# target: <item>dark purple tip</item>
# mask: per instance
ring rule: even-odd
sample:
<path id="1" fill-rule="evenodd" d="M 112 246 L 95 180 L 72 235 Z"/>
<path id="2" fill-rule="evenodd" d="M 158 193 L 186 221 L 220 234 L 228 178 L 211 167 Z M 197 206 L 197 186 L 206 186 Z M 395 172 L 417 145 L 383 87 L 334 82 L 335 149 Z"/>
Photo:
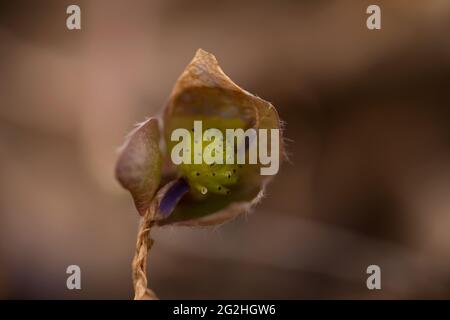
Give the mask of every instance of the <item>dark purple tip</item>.
<path id="1" fill-rule="evenodd" d="M 172 213 L 175 208 L 177 204 L 183 196 L 185 194 L 189 191 L 189 186 L 184 179 L 178 179 L 167 191 L 162 199 L 160 203 L 159 209 L 159 213 L 165 218 L 166 218 Z"/>

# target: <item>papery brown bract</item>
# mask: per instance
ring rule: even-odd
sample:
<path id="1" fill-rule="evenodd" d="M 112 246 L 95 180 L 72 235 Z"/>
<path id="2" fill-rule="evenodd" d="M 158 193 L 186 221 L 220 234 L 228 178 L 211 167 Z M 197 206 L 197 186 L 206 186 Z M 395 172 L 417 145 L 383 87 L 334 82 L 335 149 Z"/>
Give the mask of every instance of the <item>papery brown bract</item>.
<path id="1" fill-rule="evenodd" d="M 125 189 L 129 190 L 133 198 L 136 207 L 140 215 L 144 215 L 150 204 L 159 186 L 161 178 L 161 172 L 162 156 L 159 148 L 160 138 L 158 120 L 155 118 L 150 118 L 131 132 L 121 152 L 116 167 L 116 178 Z"/>

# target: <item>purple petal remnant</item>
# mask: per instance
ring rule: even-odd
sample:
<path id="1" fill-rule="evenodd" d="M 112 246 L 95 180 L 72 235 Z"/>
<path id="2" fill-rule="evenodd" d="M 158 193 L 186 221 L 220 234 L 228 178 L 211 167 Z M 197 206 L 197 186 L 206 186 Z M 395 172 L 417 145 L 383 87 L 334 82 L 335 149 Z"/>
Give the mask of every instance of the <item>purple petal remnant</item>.
<path id="1" fill-rule="evenodd" d="M 189 186 L 184 179 L 178 179 L 166 192 L 161 200 L 159 207 L 159 213 L 163 218 L 167 218 L 172 212 L 175 208 L 180 199 L 189 191 Z"/>

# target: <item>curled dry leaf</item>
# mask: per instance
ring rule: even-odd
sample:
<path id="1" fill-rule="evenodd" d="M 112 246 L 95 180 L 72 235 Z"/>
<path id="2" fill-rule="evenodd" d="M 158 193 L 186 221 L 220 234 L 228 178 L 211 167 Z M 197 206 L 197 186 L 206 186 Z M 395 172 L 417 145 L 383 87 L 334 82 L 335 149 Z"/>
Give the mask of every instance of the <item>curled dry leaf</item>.
<path id="1" fill-rule="evenodd" d="M 194 120 L 201 120 L 204 128 L 217 128 L 222 131 L 226 129 L 280 129 L 280 122 L 277 112 L 271 103 L 249 93 L 238 86 L 222 71 L 215 57 L 211 54 L 199 49 L 176 83 L 164 111 L 163 118 L 163 138 L 167 152 L 162 157 L 159 148 L 159 133 L 156 119 L 150 119 L 133 133 L 119 160 L 117 167 L 117 176 L 122 185 L 131 192 L 137 208 L 141 216 L 148 208 L 158 188 L 159 211 L 155 217 L 157 225 L 175 224 L 180 225 L 200 226 L 218 224 L 226 221 L 247 210 L 261 199 L 266 185 L 272 176 L 260 176 L 260 164 L 231 165 L 223 164 L 213 166 L 203 165 L 180 165 L 176 167 L 172 166 L 170 155 L 175 143 L 170 141 L 171 134 L 174 129 L 183 128 L 191 131 Z M 176 178 L 168 184 L 159 185 L 161 180 L 161 156 L 167 163 L 162 167 L 172 167 L 173 172 L 163 174 L 162 181 L 167 181 L 167 175 Z M 281 138 L 279 154 L 284 155 Z"/>

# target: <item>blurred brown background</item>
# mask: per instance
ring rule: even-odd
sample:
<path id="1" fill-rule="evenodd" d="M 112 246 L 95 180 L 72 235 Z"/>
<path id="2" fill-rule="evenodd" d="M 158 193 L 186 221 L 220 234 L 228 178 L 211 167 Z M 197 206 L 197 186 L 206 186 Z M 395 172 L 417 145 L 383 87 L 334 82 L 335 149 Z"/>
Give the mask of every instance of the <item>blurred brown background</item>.
<path id="1" fill-rule="evenodd" d="M 446 0 L 416 1 L 224 1 L 33 1 L 1 1 L 0 12 L 0 298 L 132 299 L 131 264 L 139 218 L 128 193 L 120 188 L 113 175 L 116 150 L 133 124 L 159 112 L 177 78 L 199 47 L 215 54 L 225 72 L 239 85 L 273 103 L 287 123 L 291 164 L 285 163 L 261 204 L 249 215 L 215 229 L 168 228 L 157 230 L 149 266 L 151 287 L 163 298 L 450 298 L 450 2 Z M 68 31 L 65 25 L 67 4 L 79 4 L 82 11 L 82 31 Z M 77 263 L 82 269 L 82 291 L 66 290 L 66 266 Z M 382 291 L 369 291 L 366 287 L 366 267 L 375 263 L 382 268 Z M 370 32 L 366 27 L 366 7 L 371 4 L 381 5 L 382 30 Z"/>

